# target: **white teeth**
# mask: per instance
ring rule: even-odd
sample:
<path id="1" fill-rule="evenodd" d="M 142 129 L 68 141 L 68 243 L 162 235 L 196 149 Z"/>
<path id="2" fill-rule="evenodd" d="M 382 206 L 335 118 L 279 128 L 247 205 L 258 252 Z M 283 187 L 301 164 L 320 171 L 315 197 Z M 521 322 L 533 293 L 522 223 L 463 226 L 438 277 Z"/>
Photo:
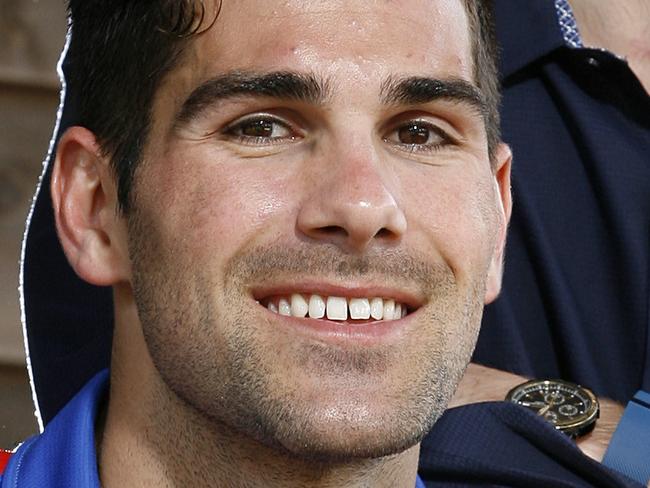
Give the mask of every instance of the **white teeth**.
<path id="1" fill-rule="evenodd" d="M 279 304 L 278 307 L 280 315 L 286 316 L 290 316 L 291 314 L 291 307 L 289 303 L 286 299 L 282 298 L 279 300 Z"/>
<path id="2" fill-rule="evenodd" d="M 349 310 L 351 319 L 370 319 L 370 304 L 368 298 L 351 298 L 349 301 Z"/>
<path id="3" fill-rule="evenodd" d="M 308 304 L 301 294 L 291 294 L 291 315 L 295 317 L 306 317 L 309 308 Z"/>
<path id="4" fill-rule="evenodd" d="M 311 295 L 309 302 L 309 308 L 308 310 L 310 318 L 320 319 L 320 318 L 324 317 L 326 308 L 325 302 L 321 296 L 317 295 Z"/>
<path id="5" fill-rule="evenodd" d="M 395 304 L 394 300 L 390 299 L 386 300 L 384 300 L 383 309 L 383 315 L 385 320 L 392 320 L 394 317 Z"/>
<path id="6" fill-rule="evenodd" d="M 370 300 L 370 314 L 374 320 L 381 320 L 383 317 L 383 311 L 384 307 L 382 298 L 377 297 Z"/>
<path id="7" fill-rule="evenodd" d="M 347 319 L 347 312 L 348 308 L 346 299 L 342 297 L 333 297 L 331 296 L 327 298 L 327 306 L 326 310 L 327 314 L 327 318 L 331 320 L 338 320 L 343 321 Z"/>
<path id="8" fill-rule="evenodd" d="M 395 309 L 393 315 L 393 320 L 396 320 L 401 318 L 402 316 L 402 307 L 399 303 L 395 305 Z"/>
<path id="9" fill-rule="evenodd" d="M 406 306 L 391 299 L 383 299 L 377 296 L 371 299 L 365 298 L 348 298 L 331 296 L 326 298 L 316 294 L 312 295 L 306 295 L 295 293 L 290 296 L 268 301 L 267 306 L 268 310 L 281 315 L 302 318 L 307 316 L 314 319 L 321 319 L 326 316 L 328 320 L 343 321 L 348 320 L 348 313 L 351 320 L 366 320 L 371 318 L 375 320 L 399 320 L 408 314 Z"/>

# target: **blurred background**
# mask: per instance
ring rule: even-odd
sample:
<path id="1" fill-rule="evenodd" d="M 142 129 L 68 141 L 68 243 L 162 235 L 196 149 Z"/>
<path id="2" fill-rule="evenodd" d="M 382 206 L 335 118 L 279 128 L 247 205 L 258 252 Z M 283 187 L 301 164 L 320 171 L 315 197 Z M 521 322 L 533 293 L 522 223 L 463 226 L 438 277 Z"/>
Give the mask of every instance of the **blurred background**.
<path id="1" fill-rule="evenodd" d="M 18 280 L 20 249 L 25 220 L 53 129 L 59 98 L 59 83 L 56 71 L 56 64 L 65 39 L 66 22 L 64 0 L 0 0 L 0 448 L 10 449 L 37 430 L 26 371 L 19 309 Z"/>

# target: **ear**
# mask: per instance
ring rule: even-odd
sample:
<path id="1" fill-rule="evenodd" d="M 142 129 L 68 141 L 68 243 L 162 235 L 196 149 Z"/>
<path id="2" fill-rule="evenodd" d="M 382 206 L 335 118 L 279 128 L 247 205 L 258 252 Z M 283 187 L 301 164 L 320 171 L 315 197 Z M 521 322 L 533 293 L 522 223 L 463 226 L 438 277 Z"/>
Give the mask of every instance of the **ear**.
<path id="1" fill-rule="evenodd" d="M 64 251 L 69 262 L 79 277 L 92 284 L 103 286 L 113 285 L 130 279 L 126 226 L 118 211 L 116 185 L 108 159 L 102 153 L 93 133 L 82 127 L 75 126 L 67 129 L 59 141 L 51 181 L 51 192 L 57 232 Z"/>
<path id="2" fill-rule="evenodd" d="M 512 153 L 509 147 L 505 144 L 501 143 L 498 147 L 496 153 L 496 166 L 494 171 L 494 175 L 496 190 L 495 194 L 498 199 L 499 219 L 499 226 L 494 251 L 488 272 L 485 299 L 486 304 L 490 303 L 495 300 L 501 289 L 503 273 L 504 256 L 507 228 L 511 216 L 512 208 L 511 185 L 511 173 Z"/>

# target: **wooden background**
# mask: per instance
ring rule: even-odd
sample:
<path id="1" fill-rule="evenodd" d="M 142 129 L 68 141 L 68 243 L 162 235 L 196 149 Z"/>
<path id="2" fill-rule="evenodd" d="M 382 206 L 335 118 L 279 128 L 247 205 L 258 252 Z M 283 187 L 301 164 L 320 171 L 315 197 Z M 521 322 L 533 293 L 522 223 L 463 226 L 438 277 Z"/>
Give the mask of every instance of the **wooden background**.
<path id="1" fill-rule="evenodd" d="M 56 64 L 65 39 L 66 22 L 64 0 L 0 0 L 0 448 L 11 448 L 37 429 L 26 375 L 18 296 L 18 278 L 21 240 L 30 203 L 48 146 L 55 120 L 59 96 L 59 83 L 56 71 Z"/>

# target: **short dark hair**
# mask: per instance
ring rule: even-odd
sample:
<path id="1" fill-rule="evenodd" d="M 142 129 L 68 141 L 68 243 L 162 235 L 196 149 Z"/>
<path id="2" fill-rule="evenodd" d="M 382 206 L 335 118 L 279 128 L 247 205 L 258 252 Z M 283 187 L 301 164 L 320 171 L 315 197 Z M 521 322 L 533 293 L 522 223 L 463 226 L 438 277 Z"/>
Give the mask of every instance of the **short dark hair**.
<path id="1" fill-rule="evenodd" d="M 68 5 L 71 33 L 71 37 L 65 64 L 67 90 L 74 98 L 75 116 L 71 123 L 83 126 L 93 132 L 104 155 L 110 158 L 118 189 L 118 199 L 121 212 L 128 213 L 132 203 L 132 184 L 136 168 L 141 159 L 152 121 L 151 114 L 154 97 L 163 79 L 177 65 L 192 37 L 210 27 L 220 13 L 221 1 L 217 0 L 213 11 L 207 11 L 203 0 L 69 0 Z M 489 152 L 491 160 L 500 138 L 498 109 L 499 95 L 496 62 L 497 53 L 492 16 L 491 0 L 463 0 L 470 24 L 475 82 L 484 94 L 488 109 L 485 118 Z"/>
<path id="2" fill-rule="evenodd" d="M 197 24 L 206 14 L 203 1 L 189 0 L 69 0 L 68 9 L 71 37 L 65 62 L 66 90 L 74 97 L 73 104 L 75 111 L 72 123 L 83 126 L 93 132 L 103 153 L 110 158 L 117 184 L 119 205 L 122 212 L 128 212 L 131 201 L 131 191 L 134 174 L 143 152 L 151 124 L 151 113 L 154 96 L 163 79 L 177 64 L 192 35 L 197 32 Z"/>
<path id="3" fill-rule="evenodd" d="M 499 55 L 493 11 L 494 7 L 492 0 L 464 0 L 469 23 L 472 47 L 473 69 L 474 81 L 483 94 L 486 104 L 485 123 L 489 156 L 494 167 L 495 163 L 496 148 L 501 139 L 499 110 L 501 97 L 498 68 L 498 61 Z"/>

